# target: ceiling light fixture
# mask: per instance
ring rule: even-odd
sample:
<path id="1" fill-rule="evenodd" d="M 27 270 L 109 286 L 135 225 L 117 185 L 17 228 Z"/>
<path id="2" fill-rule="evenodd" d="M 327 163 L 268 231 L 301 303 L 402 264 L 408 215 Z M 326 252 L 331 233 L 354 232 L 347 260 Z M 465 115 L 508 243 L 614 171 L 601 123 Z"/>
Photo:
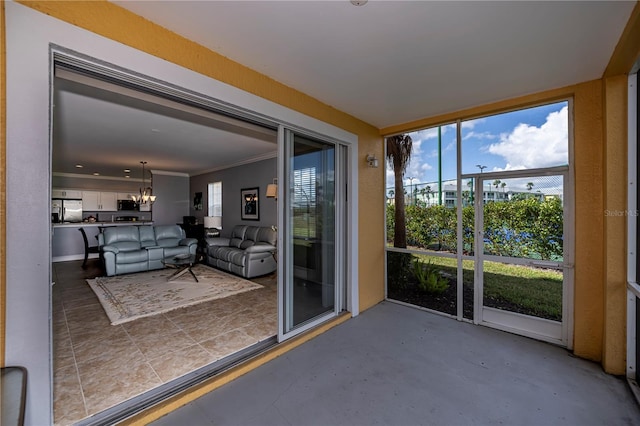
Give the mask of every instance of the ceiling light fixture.
<path id="1" fill-rule="evenodd" d="M 351 4 L 357 6 L 362 6 L 366 4 L 368 0 L 350 0 Z"/>
<path id="2" fill-rule="evenodd" d="M 142 165 L 142 186 L 139 191 L 141 193 L 138 195 L 131 195 L 132 199 L 138 204 L 151 204 L 156 201 L 156 196 L 152 195 L 152 186 L 146 187 L 145 180 L 145 165 L 148 163 L 145 161 L 139 161 Z"/>

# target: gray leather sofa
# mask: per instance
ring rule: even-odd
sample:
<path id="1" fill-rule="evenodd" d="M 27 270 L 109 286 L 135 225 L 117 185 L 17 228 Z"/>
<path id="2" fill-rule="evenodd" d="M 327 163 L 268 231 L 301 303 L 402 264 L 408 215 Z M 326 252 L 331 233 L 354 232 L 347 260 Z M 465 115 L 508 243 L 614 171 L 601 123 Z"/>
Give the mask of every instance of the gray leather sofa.
<path id="1" fill-rule="evenodd" d="M 99 243 L 104 261 L 107 276 L 159 269 L 164 267 L 162 259 L 181 254 L 196 254 L 197 240 L 193 238 L 186 238 L 184 230 L 179 225 L 144 225 L 142 226 L 122 226 L 106 228 L 99 236 Z"/>
<path id="2" fill-rule="evenodd" d="M 240 225 L 233 228 L 230 238 L 207 238 L 207 263 L 212 266 L 248 278 L 269 274 L 277 269 L 275 257 L 277 233 L 270 227 L 264 227 Z"/>

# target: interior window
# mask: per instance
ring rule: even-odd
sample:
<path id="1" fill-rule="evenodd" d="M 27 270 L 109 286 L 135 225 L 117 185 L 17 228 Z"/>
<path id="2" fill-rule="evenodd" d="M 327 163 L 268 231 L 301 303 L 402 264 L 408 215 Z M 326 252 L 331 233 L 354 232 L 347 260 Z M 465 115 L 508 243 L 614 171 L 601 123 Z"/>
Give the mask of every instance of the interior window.
<path id="1" fill-rule="evenodd" d="M 222 217 L 222 184 L 221 180 L 216 182 L 210 183 L 208 185 L 208 216 L 218 216 Z"/>

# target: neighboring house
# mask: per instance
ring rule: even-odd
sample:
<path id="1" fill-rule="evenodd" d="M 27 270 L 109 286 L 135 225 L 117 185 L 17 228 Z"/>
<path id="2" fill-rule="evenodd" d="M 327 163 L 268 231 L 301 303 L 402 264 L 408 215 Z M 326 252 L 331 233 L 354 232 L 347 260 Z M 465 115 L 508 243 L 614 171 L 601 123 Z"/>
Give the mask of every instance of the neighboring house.
<path id="1" fill-rule="evenodd" d="M 627 210 L 627 77 L 640 53 L 640 9 L 637 5 L 602 78 L 591 81 L 576 81 L 567 86 L 439 116 L 379 129 L 223 57 L 108 2 L 39 2 L 22 4 L 5 1 L 1 18 L 7 47 L 2 53 L 2 130 L 5 142 L 0 150 L 3 163 L 2 191 L 5 196 L 1 210 L 0 221 L 5 230 L 0 241 L 0 365 L 25 365 L 30 373 L 27 424 L 45 424 L 51 422 L 51 384 L 48 281 L 50 277 L 49 210 L 48 91 L 49 43 L 108 62 L 135 69 L 203 91 L 216 91 L 219 98 L 248 109 L 251 102 L 284 121 L 321 132 L 325 123 L 337 137 L 352 143 L 357 184 L 367 196 L 358 197 L 358 188 L 352 190 L 357 202 L 351 218 L 356 227 L 349 235 L 354 245 L 347 310 L 355 315 L 382 301 L 385 295 L 384 242 L 384 167 L 369 169 L 363 157 L 368 152 L 384 159 L 383 136 L 473 116 L 565 98 L 573 98 L 573 132 L 575 143 L 575 269 L 573 350 L 577 356 L 600 362 L 607 373 L 625 374 L 626 334 L 626 257 L 627 226 L 624 218 L 607 218 L 602 212 Z M 191 71 L 182 73 L 175 64 Z M 239 91 L 249 92 L 251 101 Z"/>

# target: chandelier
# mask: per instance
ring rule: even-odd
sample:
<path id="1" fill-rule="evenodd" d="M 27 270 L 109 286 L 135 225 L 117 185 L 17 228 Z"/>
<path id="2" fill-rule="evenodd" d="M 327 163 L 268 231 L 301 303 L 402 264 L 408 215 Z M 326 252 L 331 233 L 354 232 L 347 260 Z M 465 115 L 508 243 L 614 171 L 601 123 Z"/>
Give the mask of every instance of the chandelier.
<path id="1" fill-rule="evenodd" d="M 147 187 L 145 183 L 145 165 L 148 163 L 145 161 L 139 161 L 142 165 L 142 186 L 139 191 L 140 195 L 132 195 L 132 200 L 139 204 L 151 204 L 156 201 L 156 196 L 152 195 L 152 190 L 151 186 Z"/>

